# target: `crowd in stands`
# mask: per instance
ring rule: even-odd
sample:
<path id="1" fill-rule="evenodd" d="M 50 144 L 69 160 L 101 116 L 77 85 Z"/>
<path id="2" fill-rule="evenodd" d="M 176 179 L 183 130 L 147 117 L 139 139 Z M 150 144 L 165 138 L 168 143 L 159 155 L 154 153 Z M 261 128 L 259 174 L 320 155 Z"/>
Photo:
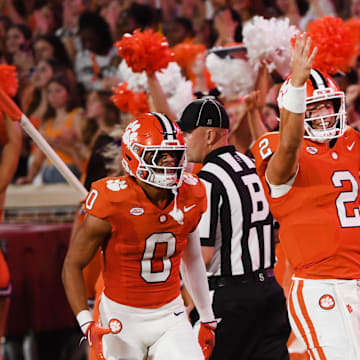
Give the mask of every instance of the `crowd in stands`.
<path id="1" fill-rule="evenodd" d="M 203 47 L 202 57 L 197 57 L 190 69 L 181 68 L 183 76 L 192 83 L 192 93 L 208 94 L 216 86 L 205 68 L 207 50 L 216 48 L 242 44 L 244 39 L 243 29 L 256 15 L 266 18 L 289 19 L 291 25 L 304 32 L 311 22 L 326 16 L 339 17 L 345 21 L 351 18 L 360 18 L 360 0 L 111 0 L 0 0 L 0 64 L 15 65 L 20 86 L 14 100 L 73 173 L 90 189 L 91 182 L 112 172 L 119 173 L 120 168 L 107 163 L 104 152 L 118 159 L 108 147 L 109 143 L 119 145 L 119 135 L 133 117 L 134 113 L 121 111 L 110 99 L 116 86 L 124 80 L 124 72 L 120 70 L 122 60 L 115 45 L 125 34 L 150 29 L 165 36 L 171 48 L 188 41 Z M 280 86 L 285 79 L 278 71 L 271 72 L 264 64 L 257 71 L 254 89 L 227 97 L 221 92 L 213 92 L 224 104 L 230 118 L 230 142 L 240 152 L 247 153 L 253 141 L 267 131 L 278 130 L 279 109 L 276 100 Z M 49 162 L 24 131 L 20 160 L 12 183 L 18 185 L 33 183 L 57 183 L 66 182 L 55 166 Z M 333 76 L 346 95 L 348 124 L 360 131 L 360 57 L 351 64 L 346 72 L 339 72 Z M 167 102 L 161 102 L 165 89 L 159 86 L 160 78 L 148 74 L 146 91 L 149 98 L 150 111 L 164 112 L 176 121 L 179 111 L 169 110 Z M 231 56 L 246 60 L 246 49 L 242 48 Z"/>
<path id="2" fill-rule="evenodd" d="M 304 31 L 312 20 L 326 16 L 337 16 L 344 19 L 360 16 L 358 0 L 347 2 L 331 0 L 293 0 L 289 1 L 273 0 L 182 0 L 133 1 L 107 0 L 26 1 L 20 0 L 6 0 L 1 2 L 0 31 L 0 62 L 15 65 L 19 80 L 19 89 L 15 99 L 23 111 L 40 131 L 63 160 L 77 176 L 84 175 L 96 136 L 103 127 L 98 116 L 93 114 L 93 99 L 103 99 L 122 80 L 118 70 L 121 59 L 115 46 L 125 33 L 131 33 L 136 29 L 152 29 L 165 35 L 171 47 L 189 40 L 202 45 L 207 49 L 241 43 L 243 39 L 243 27 L 255 16 L 289 18 L 291 24 Z M 19 184 L 30 183 L 34 181 L 49 183 L 65 181 L 53 166 L 44 160 L 44 156 L 25 134 L 21 158 L 13 183 Z M 253 139 L 246 121 L 241 121 L 247 114 L 249 107 L 244 100 L 245 96 L 238 97 L 225 104 L 233 120 L 232 138 L 239 151 L 245 152 Z M 271 122 L 277 115 L 276 97 L 279 83 L 283 80 L 275 73 L 266 72 L 263 76 L 267 84 L 261 91 L 259 103 L 264 124 L 271 130 L 278 125 Z M 357 62 L 348 73 L 337 76 L 343 90 L 348 90 L 348 121 L 358 127 L 359 119 L 360 89 Z M 197 91 L 209 92 L 212 83 L 204 78 L 203 66 L 194 66 L 193 94 Z M 118 112 L 116 122 L 124 126 L 131 119 L 131 115 Z"/>

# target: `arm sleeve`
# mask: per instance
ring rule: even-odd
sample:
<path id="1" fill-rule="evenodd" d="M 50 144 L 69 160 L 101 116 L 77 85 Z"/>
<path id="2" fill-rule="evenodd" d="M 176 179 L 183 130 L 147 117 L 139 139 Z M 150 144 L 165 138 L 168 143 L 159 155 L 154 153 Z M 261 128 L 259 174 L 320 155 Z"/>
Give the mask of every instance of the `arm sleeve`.
<path id="1" fill-rule="evenodd" d="M 188 243 L 183 255 L 180 271 L 185 285 L 192 297 L 200 317 L 201 322 L 211 322 L 215 320 L 211 304 L 207 277 L 206 275 L 206 271 L 201 252 L 200 241 L 198 230 L 196 230 L 188 235 Z"/>

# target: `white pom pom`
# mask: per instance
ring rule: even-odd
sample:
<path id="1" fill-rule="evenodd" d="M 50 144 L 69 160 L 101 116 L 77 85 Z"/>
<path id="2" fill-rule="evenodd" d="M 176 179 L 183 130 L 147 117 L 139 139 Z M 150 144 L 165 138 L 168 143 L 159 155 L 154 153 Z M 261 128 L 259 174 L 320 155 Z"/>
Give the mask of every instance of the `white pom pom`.
<path id="1" fill-rule="evenodd" d="M 177 63 L 175 62 L 170 62 L 167 67 L 168 68 L 156 72 L 156 76 L 160 84 L 162 89 L 167 97 L 172 96 L 176 93 L 178 84 L 182 79 L 181 69 Z"/>
<path id="2" fill-rule="evenodd" d="M 181 69 L 178 64 L 174 62 L 170 62 L 167 68 L 160 72 L 156 72 L 156 75 L 167 99 L 170 109 L 178 118 L 182 112 L 185 107 L 193 98 L 192 82 L 187 80 L 183 77 L 181 73 Z"/>
<path id="3" fill-rule="evenodd" d="M 266 19 L 260 16 L 255 16 L 252 20 L 246 23 L 243 29 L 243 42 L 247 49 L 247 55 L 250 63 L 257 70 L 260 65 L 260 61 L 264 60 L 269 72 L 276 70 L 284 79 L 289 75 L 290 70 L 291 45 L 290 40 L 298 31 L 295 26 L 289 24 L 289 18 L 276 18 Z"/>
<path id="4" fill-rule="evenodd" d="M 181 73 L 181 69 L 176 62 L 170 62 L 167 67 L 168 68 L 156 72 L 156 76 L 167 99 L 171 110 L 175 115 L 180 116 L 184 108 L 192 99 L 192 83 L 184 78 Z M 149 91 L 147 79 L 145 72 L 135 74 L 123 59 L 119 66 L 117 75 L 121 82 L 127 82 L 129 89 L 135 92 L 144 92 L 148 93 Z"/>
<path id="5" fill-rule="evenodd" d="M 133 91 L 136 92 L 144 92 L 142 91 L 148 92 L 148 86 L 146 74 L 144 71 L 140 73 L 134 73 L 130 67 L 127 64 L 125 60 L 122 60 L 118 68 L 118 70 L 117 75 L 120 80 L 120 82 L 127 82 L 128 84 L 128 88 Z"/>
<path id="6" fill-rule="evenodd" d="M 257 71 L 254 70 L 247 61 L 240 59 L 232 58 L 228 56 L 224 58 L 221 58 L 213 53 L 210 53 L 206 59 L 206 66 L 210 72 L 212 81 L 215 83 L 224 98 L 229 101 L 237 99 L 240 96 L 246 95 L 254 89 Z"/>
<path id="7" fill-rule="evenodd" d="M 193 100 L 193 90 L 192 86 L 193 86 L 191 81 L 187 81 L 182 77 L 180 82 L 177 85 L 177 89 L 176 93 L 172 96 L 168 98 L 168 103 L 171 110 L 176 116 L 178 118 L 180 117 L 186 105 Z"/>

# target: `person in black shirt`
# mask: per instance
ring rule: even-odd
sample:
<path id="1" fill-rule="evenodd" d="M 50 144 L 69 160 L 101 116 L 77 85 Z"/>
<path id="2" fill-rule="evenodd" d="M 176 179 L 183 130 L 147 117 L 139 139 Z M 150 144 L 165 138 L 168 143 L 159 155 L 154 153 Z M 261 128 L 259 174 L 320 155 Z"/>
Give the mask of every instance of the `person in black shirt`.
<path id="1" fill-rule="evenodd" d="M 236 152 L 234 146 L 228 145 L 229 119 L 223 105 L 213 97 L 205 97 L 193 101 L 186 107 L 178 122 L 185 135 L 188 161 L 202 163 L 203 167 L 198 175 L 206 187 L 208 203 L 207 210 L 203 215 L 199 227 L 203 255 L 209 276 L 209 285 L 213 298 L 213 309 L 216 317 L 222 319 L 216 330 L 216 344 L 210 360 L 257 359 L 289 360 L 286 344 L 290 333 L 290 329 L 283 290 L 274 277 L 273 269 L 275 262 L 273 220 L 261 183 L 252 160 L 243 154 Z"/>

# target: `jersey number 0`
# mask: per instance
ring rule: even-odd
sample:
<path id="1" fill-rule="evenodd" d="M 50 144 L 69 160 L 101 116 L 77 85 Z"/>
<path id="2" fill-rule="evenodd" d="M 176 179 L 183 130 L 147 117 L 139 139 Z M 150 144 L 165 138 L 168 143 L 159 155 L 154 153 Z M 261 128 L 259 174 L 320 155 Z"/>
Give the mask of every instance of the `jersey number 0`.
<path id="1" fill-rule="evenodd" d="M 165 282 L 170 275 L 172 266 L 170 258 L 175 253 L 176 247 L 176 239 L 174 235 L 170 233 L 154 233 L 146 239 L 145 244 L 145 248 L 141 262 L 141 276 L 147 283 Z M 166 243 L 167 247 L 165 256 L 161 259 L 154 259 L 155 252 L 157 244 L 162 244 Z M 152 272 L 152 263 L 155 261 L 162 261 L 162 271 Z"/>

